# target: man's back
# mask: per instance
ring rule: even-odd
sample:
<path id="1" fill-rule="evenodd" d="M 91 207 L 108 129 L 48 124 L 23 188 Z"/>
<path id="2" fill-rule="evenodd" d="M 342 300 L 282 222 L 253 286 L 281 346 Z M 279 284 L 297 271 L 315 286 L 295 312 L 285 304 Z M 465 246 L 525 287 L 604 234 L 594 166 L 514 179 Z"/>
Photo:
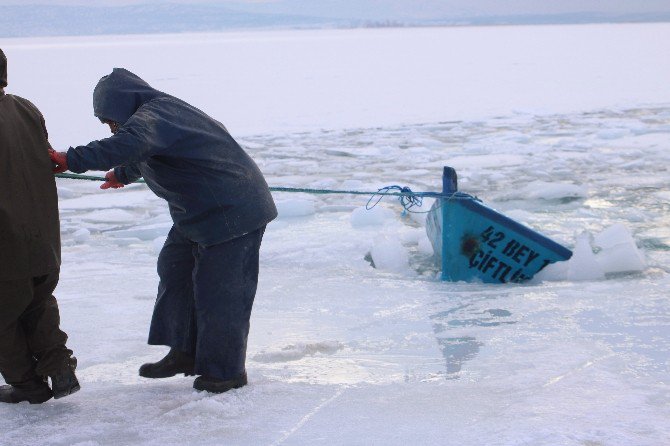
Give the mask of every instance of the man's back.
<path id="1" fill-rule="evenodd" d="M 59 269 L 60 261 L 60 237 L 57 196 L 55 184 L 48 153 L 49 145 L 43 118 L 38 109 L 27 100 L 13 95 L 5 95 L 0 88 L 0 280 L 12 280 L 40 276 Z"/>
<path id="2" fill-rule="evenodd" d="M 43 117 L 37 108 L 26 99 L 3 93 L 7 83 L 7 59 L 0 48 L 0 372 L 7 385 L 0 385 L 0 403 L 13 404 L 23 402 L 37 404 L 76 393 L 81 388 L 75 374 L 76 359 L 66 346 L 67 334 L 60 329 L 60 314 L 54 292 L 59 279 L 60 255 L 60 241 L 57 194 L 49 156 L 50 149 Z"/>

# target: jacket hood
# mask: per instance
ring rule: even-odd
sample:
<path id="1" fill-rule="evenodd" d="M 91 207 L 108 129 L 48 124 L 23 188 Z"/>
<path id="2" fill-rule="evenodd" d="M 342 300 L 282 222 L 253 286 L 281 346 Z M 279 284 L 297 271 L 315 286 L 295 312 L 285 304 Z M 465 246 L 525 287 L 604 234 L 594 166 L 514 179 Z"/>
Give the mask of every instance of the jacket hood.
<path id="1" fill-rule="evenodd" d="M 102 121 L 111 120 L 122 125 L 145 103 L 155 98 L 168 95 L 153 88 L 138 76 L 123 68 L 114 68 L 111 74 L 102 77 L 96 86 L 93 93 L 93 103 L 94 115 Z"/>
<path id="2" fill-rule="evenodd" d="M 7 86 L 7 60 L 5 55 L 1 49 L 0 50 L 0 88 L 3 88 Z"/>

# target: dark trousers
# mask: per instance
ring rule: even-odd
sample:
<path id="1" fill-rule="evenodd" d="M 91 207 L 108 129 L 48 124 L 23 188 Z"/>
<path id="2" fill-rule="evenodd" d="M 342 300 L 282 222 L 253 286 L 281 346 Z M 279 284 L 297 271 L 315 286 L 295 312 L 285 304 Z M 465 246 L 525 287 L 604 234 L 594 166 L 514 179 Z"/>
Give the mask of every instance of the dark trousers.
<path id="1" fill-rule="evenodd" d="M 67 335 L 59 328 L 60 320 L 58 306 L 55 298 L 52 294 L 58 282 L 59 273 L 55 272 L 48 275 L 34 278 L 10 281 L 0 281 L 0 371 L 7 384 L 19 384 L 34 379 L 38 376 L 51 376 L 69 366 L 72 352 L 66 348 Z"/>
<path id="2" fill-rule="evenodd" d="M 212 246 L 204 246 L 189 240 L 173 227 L 158 258 L 158 271 L 160 282 L 149 334 L 149 344 L 170 346 L 195 357 L 195 374 L 222 379 L 230 379 L 245 372 L 245 362 L 251 312 L 257 286 L 259 267 L 259 252 L 264 231 L 264 227 L 240 237 Z"/>

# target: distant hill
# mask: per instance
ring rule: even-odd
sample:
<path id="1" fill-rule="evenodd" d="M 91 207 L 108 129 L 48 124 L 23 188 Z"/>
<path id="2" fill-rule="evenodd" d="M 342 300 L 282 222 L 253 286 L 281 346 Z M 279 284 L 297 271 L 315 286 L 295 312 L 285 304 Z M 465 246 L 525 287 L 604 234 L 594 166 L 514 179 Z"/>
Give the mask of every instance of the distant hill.
<path id="1" fill-rule="evenodd" d="M 560 23 L 576 21 L 580 23 L 610 21 L 614 22 L 665 21 L 670 17 L 670 2 L 666 0 L 639 0 L 619 1 L 585 0 L 544 1 L 532 0 L 339 0 L 286 0 L 264 1 L 238 1 L 227 3 L 240 11 L 262 13 L 285 14 L 297 11 L 304 15 L 366 21 L 395 21 L 414 24 L 430 22 L 445 23 L 496 23 L 512 21 L 521 24 L 527 24 L 539 20 L 543 23 Z"/>
<path id="2" fill-rule="evenodd" d="M 332 2 L 339 7 L 327 10 L 316 2 L 300 0 L 291 2 L 244 3 L 210 4 L 156 4 L 120 6 L 90 6 L 18 5 L 0 6 L 0 37 L 159 33 L 199 32 L 254 28 L 294 28 L 416 26 L 534 24 L 596 23 L 615 22 L 649 22 L 670 21 L 670 12 L 607 13 L 593 12 L 538 14 L 495 14 L 449 11 L 441 1 L 439 9 L 435 0 L 416 0 L 415 7 L 423 5 L 423 8 L 391 7 L 400 3 L 366 0 Z M 296 9 L 303 14 L 295 14 Z"/>
<path id="3" fill-rule="evenodd" d="M 0 6 L 0 37 L 119 34 L 196 32 L 246 28 L 282 28 L 340 26 L 342 21 L 285 14 L 272 14 L 238 11 L 217 5 L 200 5 L 166 4 L 164 5 L 147 5 L 104 7 L 92 6 L 38 6 L 20 5 Z"/>

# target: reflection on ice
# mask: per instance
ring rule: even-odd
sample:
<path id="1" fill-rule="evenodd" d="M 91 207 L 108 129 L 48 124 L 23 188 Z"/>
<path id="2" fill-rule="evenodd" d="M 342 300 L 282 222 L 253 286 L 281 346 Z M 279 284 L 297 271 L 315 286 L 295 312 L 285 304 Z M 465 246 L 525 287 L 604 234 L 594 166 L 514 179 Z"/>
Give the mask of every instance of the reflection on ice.
<path id="1" fill-rule="evenodd" d="M 435 308 L 439 310 L 443 305 L 449 307 L 430 316 L 436 338 L 446 364 L 446 377 L 451 379 L 458 378 L 458 374 L 466 362 L 475 358 L 478 353 L 485 343 L 477 339 L 473 334 L 479 334 L 481 329 L 491 329 L 503 325 L 511 325 L 517 322 L 511 319 L 512 313 L 508 310 L 496 308 L 481 309 L 481 306 L 491 302 L 468 296 L 463 296 L 458 304 L 448 301 L 435 304 Z"/>
<path id="2" fill-rule="evenodd" d="M 478 352 L 483 343 L 476 341 L 476 339 L 471 337 L 459 337 L 455 338 L 438 338 L 438 342 L 442 350 L 443 355 L 446 361 L 446 372 L 448 375 L 460 372 L 464 362 L 474 357 Z"/>

